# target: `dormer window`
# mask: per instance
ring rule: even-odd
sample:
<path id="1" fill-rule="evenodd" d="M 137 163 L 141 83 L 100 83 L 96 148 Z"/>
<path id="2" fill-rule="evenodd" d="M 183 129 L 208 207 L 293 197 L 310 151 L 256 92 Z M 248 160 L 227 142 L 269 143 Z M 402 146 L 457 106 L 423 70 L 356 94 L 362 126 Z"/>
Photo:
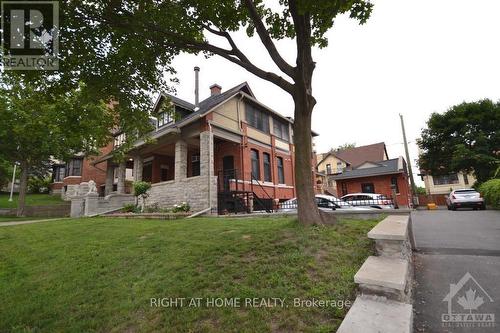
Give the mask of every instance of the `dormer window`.
<path id="1" fill-rule="evenodd" d="M 163 112 L 158 115 L 158 127 L 161 127 L 171 123 L 175 120 L 174 119 L 173 115 L 169 112 Z"/>
<path id="2" fill-rule="evenodd" d="M 126 140 L 126 136 L 125 133 L 123 133 L 116 135 L 114 138 L 114 146 L 115 148 L 119 147 L 123 144 L 124 144 Z"/>

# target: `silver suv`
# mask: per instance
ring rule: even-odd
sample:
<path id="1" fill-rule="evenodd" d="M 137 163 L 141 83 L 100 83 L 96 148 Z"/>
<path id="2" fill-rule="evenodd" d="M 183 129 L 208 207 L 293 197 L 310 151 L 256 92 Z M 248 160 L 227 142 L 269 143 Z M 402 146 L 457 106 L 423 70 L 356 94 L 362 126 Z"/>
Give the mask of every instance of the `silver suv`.
<path id="1" fill-rule="evenodd" d="M 451 192 L 446 199 L 448 210 L 455 210 L 458 208 L 472 208 L 475 210 L 479 209 L 483 210 L 486 209 L 484 199 L 481 197 L 480 193 L 473 189 L 459 189 Z"/>

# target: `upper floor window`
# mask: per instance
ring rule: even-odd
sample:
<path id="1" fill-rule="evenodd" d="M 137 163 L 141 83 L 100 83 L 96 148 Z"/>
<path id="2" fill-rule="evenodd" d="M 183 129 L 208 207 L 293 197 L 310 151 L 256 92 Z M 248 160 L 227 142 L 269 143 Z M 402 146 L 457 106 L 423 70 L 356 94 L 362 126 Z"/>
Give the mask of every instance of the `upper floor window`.
<path id="1" fill-rule="evenodd" d="M 281 121 L 277 119 L 273 119 L 273 131 L 275 136 L 283 140 L 288 141 L 289 141 L 289 124 L 285 122 Z"/>
<path id="2" fill-rule="evenodd" d="M 326 173 L 328 174 L 332 174 L 332 169 L 331 164 L 327 164 L 326 167 Z"/>
<path id="3" fill-rule="evenodd" d="M 337 170 L 335 171 L 339 172 L 342 172 L 343 170 L 342 162 L 338 161 L 340 162 L 337 162 Z"/>
<path id="4" fill-rule="evenodd" d="M 259 153 L 257 150 L 253 149 L 251 151 L 251 164 L 252 174 L 252 178 L 259 179 L 260 179 L 260 168 Z"/>
<path id="5" fill-rule="evenodd" d="M 249 104 L 246 104 L 246 113 L 245 113 L 247 124 L 257 129 L 266 133 L 269 133 L 270 129 L 269 128 L 269 117 L 267 114 L 253 106 Z"/>
<path id="6" fill-rule="evenodd" d="M 174 118 L 171 112 L 163 112 L 158 115 L 158 127 L 161 127 L 168 124 L 173 122 L 174 120 Z"/>
<path id="7" fill-rule="evenodd" d="M 126 139 L 126 135 L 125 133 L 121 133 L 114 137 L 114 147 L 118 147 L 125 143 Z"/>
<path id="8" fill-rule="evenodd" d="M 433 181 L 434 185 L 442 185 L 453 184 L 457 184 L 459 183 L 458 174 L 454 173 L 455 174 L 444 175 L 436 176 L 432 176 Z"/>
<path id="9" fill-rule="evenodd" d="M 83 158 L 73 158 L 73 159 L 69 161 L 66 165 L 65 170 L 65 175 L 68 176 L 81 176 L 82 174 L 82 170 Z"/>

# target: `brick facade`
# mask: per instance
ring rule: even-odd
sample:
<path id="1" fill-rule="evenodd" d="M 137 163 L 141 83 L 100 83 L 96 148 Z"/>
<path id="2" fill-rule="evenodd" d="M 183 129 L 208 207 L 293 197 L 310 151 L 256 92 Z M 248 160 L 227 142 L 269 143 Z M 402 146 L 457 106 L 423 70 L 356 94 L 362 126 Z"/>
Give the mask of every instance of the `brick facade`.
<path id="1" fill-rule="evenodd" d="M 337 191 L 339 198 L 345 194 L 362 192 L 362 183 L 372 183 L 374 186 L 374 193 L 383 194 L 392 198 L 391 180 L 393 177 L 397 177 L 397 182 L 399 191 L 396 195 L 396 199 L 399 206 L 409 206 L 409 202 L 411 201 L 410 190 L 408 177 L 403 173 L 397 173 L 399 174 L 373 176 L 367 177 L 342 180 L 337 180 Z"/>

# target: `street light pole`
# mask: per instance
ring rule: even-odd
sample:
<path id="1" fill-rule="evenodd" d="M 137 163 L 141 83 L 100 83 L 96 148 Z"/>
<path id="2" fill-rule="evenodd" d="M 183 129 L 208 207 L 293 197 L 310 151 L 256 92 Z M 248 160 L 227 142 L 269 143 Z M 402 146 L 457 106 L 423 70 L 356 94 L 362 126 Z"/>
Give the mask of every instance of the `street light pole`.
<path id="1" fill-rule="evenodd" d="M 13 195 L 15 180 L 16 171 L 17 163 L 15 163 L 14 166 L 12 180 L 10 194 L 9 200 L 7 201 L 12 202 L 13 200 Z"/>

